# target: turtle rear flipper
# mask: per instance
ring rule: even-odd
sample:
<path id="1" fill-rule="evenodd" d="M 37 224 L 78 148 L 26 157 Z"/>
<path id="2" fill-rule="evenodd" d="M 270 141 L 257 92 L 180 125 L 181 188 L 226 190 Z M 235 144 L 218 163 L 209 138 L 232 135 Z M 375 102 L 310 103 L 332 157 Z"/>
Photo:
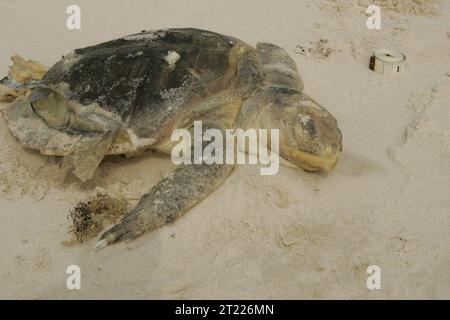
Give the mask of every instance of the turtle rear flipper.
<path id="1" fill-rule="evenodd" d="M 65 128 L 56 129 L 48 126 L 45 120 L 33 111 L 27 99 L 22 99 L 9 105 L 6 109 L 2 110 L 3 115 L 12 134 L 25 146 L 31 149 L 39 150 L 41 154 L 52 156 L 61 156 L 65 157 L 63 163 L 67 166 L 73 168 L 73 173 L 83 181 L 90 179 L 103 158 L 109 151 L 113 141 L 115 131 L 113 130 L 102 133 L 91 134 L 79 132 L 71 132 Z M 53 119 L 56 117 L 50 117 L 47 119 Z"/>
<path id="2" fill-rule="evenodd" d="M 34 87 L 29 95 L 10 104 L 2 111 L 3 115 L 12 134 L 25 146 L 31 149 L 38 150 L 45 155 L 65 157 L 64 163 L 73 168 L 73 172 L 80 180 L 85 181 L 90 179 L 106 154 L 108 154 L 117 132 L 121 126 L 120 117 L 104 110 L 95 103 L 85 106 L 68 99 L 64 91 L 64 85 L 54 86 L 41 84 Z"/>

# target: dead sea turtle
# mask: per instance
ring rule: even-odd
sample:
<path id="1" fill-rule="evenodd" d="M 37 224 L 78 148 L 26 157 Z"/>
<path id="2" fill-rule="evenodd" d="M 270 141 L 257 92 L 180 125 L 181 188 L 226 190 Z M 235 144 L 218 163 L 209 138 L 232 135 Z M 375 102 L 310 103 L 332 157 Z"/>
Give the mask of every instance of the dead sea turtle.
<path id="1" fill-rule="evenodd" d="M 303 93 L 303 84 L 295 63 L 283 49 L 271 43 L 259 43 L 254 48 L 236 38 L 198 29 L 169 29 L 154 31 L 146 31 L 71 52 L 44 73 L 39 63 L 19 61 L 2 82 L 3 89 L 10 90 L 4 97 L 20 96 L 2 112 L 13 135 L 26 147 L 38 150 L 44 155 L 64 156 L 64 161 L 72 166 L 74 174 L 84 181 L 90 179 L 106 154 L 137 155 L 149 149 L 170 153 L 173 145 L 170 138 L 174 129 L 181 128 L 192 130 L 194 120 L 202 121 L 203 129 L 214 128 L 223 131 L 229 128 L 280 129 L 279 155 L 290 163 L 310 171 L 333 170 L 342 149 L 342 136 L 334 117 L 310 97 Z M 139 204 L 115 226 L 101 235 L 96 248 L 124 239 L 133 239 L 147 231 L 173 221 L 217 188 L 231 172 L 233 164 L 203 164 L 179 166 L 141 198 Z"/>

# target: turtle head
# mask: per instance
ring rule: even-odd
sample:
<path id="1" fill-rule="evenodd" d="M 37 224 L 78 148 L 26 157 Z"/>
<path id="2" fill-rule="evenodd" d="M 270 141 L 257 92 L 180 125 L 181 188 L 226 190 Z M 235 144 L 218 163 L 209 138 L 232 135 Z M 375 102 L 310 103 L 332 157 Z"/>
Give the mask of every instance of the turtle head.
<path id="1" fill-rule="evenodd" d="M 298 91 L 282 86 L 269 86 L 260 90 L 244 104 L 241 114 L 241 119 L 245 119 L 247 128 L 279 129 L 279 155 L 291 164 L 309 171 L 331 171 L 336 165 L 342 150 L 342 136 L 336 120 L 330 113 L 308 96 Z"/>

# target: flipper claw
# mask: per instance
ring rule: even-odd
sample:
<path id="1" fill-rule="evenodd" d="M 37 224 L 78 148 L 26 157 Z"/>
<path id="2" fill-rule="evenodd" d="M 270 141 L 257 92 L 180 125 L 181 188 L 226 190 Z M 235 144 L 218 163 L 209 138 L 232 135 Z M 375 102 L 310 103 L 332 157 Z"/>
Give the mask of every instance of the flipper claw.
<path id="1" fill-rule="evenodd" d="M 136 222 L 138 221 L 133 222 L 135 215 L 129 214 L 119 223 L 103 233 L 99 239 L 96 243 L 93 248 L 94 250 L 98 250 L 103 248 L 113 243 L 120 241 L 126 240 L 130 240 L 134 239 L 144 232 L 139 232 L 140 225 Z"/>
<path id="2" fill-rule="evenodd" d="M 94 250 L 98 250 L 102 249 L 108 245 L 109 244 L 107 240 L 106 239 L 102 239 L 96 242 L 96 243 L 93 247 Z"/>

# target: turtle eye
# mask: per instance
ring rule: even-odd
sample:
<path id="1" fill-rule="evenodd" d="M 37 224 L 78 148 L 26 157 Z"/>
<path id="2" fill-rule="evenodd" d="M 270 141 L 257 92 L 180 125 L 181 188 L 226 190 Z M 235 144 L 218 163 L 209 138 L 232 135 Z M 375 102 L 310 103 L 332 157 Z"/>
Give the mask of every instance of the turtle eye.
<path id="1" fill-rule="evenodd" d="M 310 115 L 299 114 L 299 123 L 296 127 L 297 131 L 302 131 L 297 133 L 305 137 L 305 133 L 309 137 L 313 139 L 317 137 L 318 135 L 318 129 L 313 119 Z"/>

